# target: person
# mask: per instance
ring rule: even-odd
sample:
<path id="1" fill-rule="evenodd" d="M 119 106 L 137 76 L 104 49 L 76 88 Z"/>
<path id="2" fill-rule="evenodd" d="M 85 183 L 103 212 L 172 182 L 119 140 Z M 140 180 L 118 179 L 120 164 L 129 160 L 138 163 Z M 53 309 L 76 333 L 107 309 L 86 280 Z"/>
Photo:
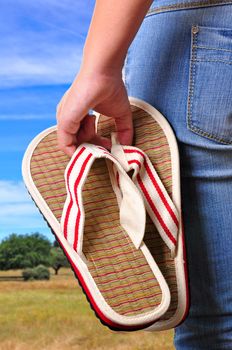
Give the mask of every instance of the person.
<path id="1" fill-rule="evenodd" d="M 120 143 L 131 144 L 133 135 L 132 117 L 128 100 L 128 95 L 140 98 L 151 104 L 165 116 L 175 132 L 180 152 L 182 206 L 187 255 L 190 295 L 190 311 L 184 322 L 175 328 L 174 344 L 177 350 L 232 349 L 232 180 L 232 2 L 228 0 L 97 0 L 84 48 L 81 67 L 71 86 L 66 92 L 57 106 L 57 114 L 59 147 L 70 156 L 80 143 L 89 141 L 110 148 L 110 140 L 101 138 L 94 132 L 94 117 L 88 112 L 92 109 L 114 118 Z"/>

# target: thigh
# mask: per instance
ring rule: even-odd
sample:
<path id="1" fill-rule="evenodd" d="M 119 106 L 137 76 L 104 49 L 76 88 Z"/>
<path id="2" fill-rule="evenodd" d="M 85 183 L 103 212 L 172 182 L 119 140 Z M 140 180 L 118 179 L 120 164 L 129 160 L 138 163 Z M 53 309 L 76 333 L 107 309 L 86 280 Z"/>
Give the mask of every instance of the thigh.
<path id="1" fill-rule="evenodd" d="M 159 10 L 158 6 L 146 16 L 134 40 L 129 48 L 124 68 L 124 79 L 128 94 L 142 99 L 150 103 L 166 117 L 175 132 L 180 151 L 182 204 L 190 285 L 190 307 L 189 314 L 185 321 L 175 329 L 175 344 L 177 349 L 232 349 L 232 209 L 232 25 L 231 21 L 232 5 L 228 3 L 211 6 L 202 6 L 190 8 Z"/>

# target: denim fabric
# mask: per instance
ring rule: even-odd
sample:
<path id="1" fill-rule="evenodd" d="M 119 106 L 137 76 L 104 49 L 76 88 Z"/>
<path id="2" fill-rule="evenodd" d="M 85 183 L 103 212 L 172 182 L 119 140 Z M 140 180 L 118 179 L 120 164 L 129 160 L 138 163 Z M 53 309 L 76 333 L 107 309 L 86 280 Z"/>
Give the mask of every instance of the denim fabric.
<path id="1" fill-rule="evenodd" d="M 232 174 L 232 3 L 228 1 L 192 1 L 156 0 L 152 5 L 128 51 L 124 68 L 124 78 L 128 94 L 142 99 L 153 105 L 166 117 L 173 129 L 177 139 L 180 153 L 182 207 L 185 232 L 190 289 L 190 308 L 188 316 L 184 322 L 175 329 L 175 345 L 178 350 L 216 350 L 232 349 Z"/>

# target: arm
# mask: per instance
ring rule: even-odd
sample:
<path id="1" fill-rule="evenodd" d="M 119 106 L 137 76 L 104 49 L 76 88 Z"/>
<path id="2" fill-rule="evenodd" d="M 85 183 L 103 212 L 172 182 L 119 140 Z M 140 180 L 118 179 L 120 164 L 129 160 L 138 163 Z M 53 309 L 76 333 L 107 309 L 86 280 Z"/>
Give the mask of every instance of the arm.
<path id="1" fill-rule="evenodd" d="M 103 139 L 96 135 L 94 131 L 94 118 L 88 115 L 89 109 L 93 109 L 100 113 L 113 117 L 115 120 L 119 141 L 123 144 L 131 144 L 133 135 L 132 122 L 132 118 L 127 93 L 122 78 L 122 70 L 127 51 L 143 20 L 152 2 L 151 0 L 96 0 L 95 7 L 84 48 L 82 62 L 80 70 L 73 82 L 62 98 L 57 108 L 58 132 L 59 147 L 71 156 L 75 150 L 77 145 L 83 142 L 92 142 L 110 148 L 110 140 Z"/>

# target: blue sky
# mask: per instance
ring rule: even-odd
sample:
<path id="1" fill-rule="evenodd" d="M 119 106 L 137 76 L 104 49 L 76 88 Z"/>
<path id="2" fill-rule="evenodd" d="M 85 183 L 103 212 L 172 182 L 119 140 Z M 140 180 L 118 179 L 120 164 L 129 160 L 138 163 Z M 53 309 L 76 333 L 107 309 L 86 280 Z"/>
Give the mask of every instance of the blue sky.
<path id="1" fill-rule="evenodd" d="M 94 0 L 61 0 L 38 0 L 34 1 L 24 0 L 9 0 L 1 2 L 0 21 L 0 45 L 1 49 L 0 62 L 0 162 L 1 166 L 0 179 L 0 240 L 13 232 L 21 234 L 38 231 L 44 234 L 53 242 L 54 238 L 50 232 L 27 193 L 22 182 L 21 169 L 22 157 L 27 146 L 34 136 L 46 128 L 56 123 L 55 114 L 57 104 L 79 70 L 84 42 L 86 37 L 94 5 Z"/>

